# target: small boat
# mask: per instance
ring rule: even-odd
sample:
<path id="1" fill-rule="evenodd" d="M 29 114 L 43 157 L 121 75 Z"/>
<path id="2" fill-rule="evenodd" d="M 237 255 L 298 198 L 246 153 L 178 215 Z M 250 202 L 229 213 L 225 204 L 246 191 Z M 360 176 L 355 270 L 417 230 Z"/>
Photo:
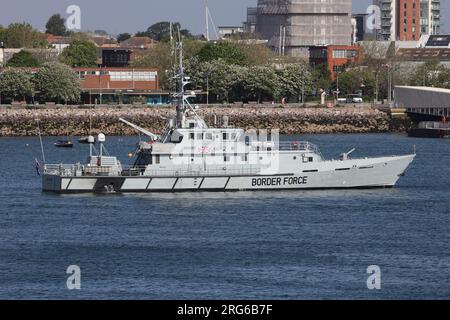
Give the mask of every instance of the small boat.
<path id="1" fill-rule="evenodd" d="M 61 148 L 73 148 L 74 145 L 73 144 L 70 140 L 58 140 L 54 145 L 56 146 L 54 147 Z"/>

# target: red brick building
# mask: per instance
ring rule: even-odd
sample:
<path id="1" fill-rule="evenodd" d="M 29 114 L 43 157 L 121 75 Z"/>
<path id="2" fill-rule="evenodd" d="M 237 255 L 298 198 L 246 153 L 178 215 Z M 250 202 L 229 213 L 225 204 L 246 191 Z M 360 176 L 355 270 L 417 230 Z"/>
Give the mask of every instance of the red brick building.
<path id="1" fill-rule="evenodd" d="M 310 54 L 310 66 L 315 67 L 321 65 L 327 65 L 330 72 L 332 80 L 335 81 L 337 73 L 344 72 L 347 67 L 354 63 L 358 61 L 360 54 L 360 46 L 354 46 L 328 45 L 330 46 L 313 46 L 309 48 Z"/>
<path id="2" fill-rule="evenodd" d="M 421 9 L 420 0 L 397 0 L 397 17 L 396 21 L 397 25 L 397 33 L 396 38 L 402 41 L 414 41 L 420 39 L 421 31 L 421 26 L 420 22 L 421 16 Z"/>
<path id="3" fill-rule="evenodd" d="M 153 68 L 93 68 L 74 68 L 74 72 L 78 75 L 81 81 L 83 92 L 83 101 L 90 104 L 97 103 L 130 103 L 134 99 L 139 98 L 143 103 L 150 104 L 159 104 L 166 103 L 169 97 L 167 93 L 161 91 L 159 84 L 158 70 Z"/>

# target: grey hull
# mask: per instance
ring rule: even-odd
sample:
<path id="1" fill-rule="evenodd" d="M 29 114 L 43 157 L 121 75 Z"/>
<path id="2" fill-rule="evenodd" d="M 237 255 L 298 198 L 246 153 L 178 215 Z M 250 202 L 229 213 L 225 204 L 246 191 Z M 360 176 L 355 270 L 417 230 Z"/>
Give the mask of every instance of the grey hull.
<path id="1" fill-rule="evenodd" d="M 397 157 L 372 159 L 369 163 L 365 160 L 363 165 L 356 165 L 351 162 L 323 162 L 322 166 L 316 170 L 304 170 L 300 172 L 260 175 L 238 176 L 200 176 L 194 177 L 172 176 L 134 177 L 116 176 L 97 176 L 87 177 L 48 175 L 43 175 L 43 191 L 66 193 L 119 192 L 125 193 L 146 192 L 158 192 L 231 191 L 258 190 L 337 189 L 366 188 L 386 188 L 393 187 L 404 173 L 414 158 L 414 155 Z"/>

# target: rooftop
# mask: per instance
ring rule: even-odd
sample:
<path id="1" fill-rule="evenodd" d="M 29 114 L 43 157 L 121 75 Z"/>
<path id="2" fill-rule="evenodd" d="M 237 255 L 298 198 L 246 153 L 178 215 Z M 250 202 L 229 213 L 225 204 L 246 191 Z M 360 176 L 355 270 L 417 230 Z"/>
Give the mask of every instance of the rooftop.
<path id="1" fill-rule="evenodd" d="M 446 93 L 450 94 L 450 89 L 439 88 L 433 87 L 415 86 L 396 86 L 395 88 L 407 89 L 411 90 L 422 91 L 432 92 L 439 93 Z"/>
<path id="2" fill-rule="evenodd" d="M 143 49 L 147 49 L 151 47 L 155 44 L 155 40 L 152 39 L 148 37 L 132 37 L 120 43 L 120 48 L 128 48 Z"/>
<path id="3" fill-rule="evenodd" d="M 450 61 L 450 49 L 432 48 L 416 48 L 414 49 L 399 49 L 397 52 L 397 56 L 400 60 L 407 61 L 421 61 L 425 60 L 438 59 L 442 61 Z"/>

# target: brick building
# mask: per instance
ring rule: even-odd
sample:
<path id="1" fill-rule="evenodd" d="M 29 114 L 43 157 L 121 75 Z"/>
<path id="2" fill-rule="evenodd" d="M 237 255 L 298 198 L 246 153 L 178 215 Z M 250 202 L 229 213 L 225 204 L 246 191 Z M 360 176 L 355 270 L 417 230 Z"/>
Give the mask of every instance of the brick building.
<path id="1" fill-rule="evenodd" d="M 354 46 L 328 45 L 330 46 L 314 46 L 310 47 L 310 59 L 309 57 L 310 65 L 313 67 L 320 65 L 327 65 L 331 75 L 332 80 L 335 81 L 337 73 L 344 72 L 347 67 L 353 63 L 357 62 L 359 58 L 360 54 L 360 46 Z"/>
<path id="2" fill-rule="evenodd" d="M 146 104 L 163 104 L 168 102 L 169 94 L 160 90 L 159 83 L 158 70 L 151 68 L 142 68 L 138 69 L 124 68 L 74 68 L 74 72 L 79 76 L 82 85 L 83 93 L 82 99 L 84 103 L 94 104 L 95 103 L 114 103 L 131 103 L 137 100 L 141 103 Z"/>

